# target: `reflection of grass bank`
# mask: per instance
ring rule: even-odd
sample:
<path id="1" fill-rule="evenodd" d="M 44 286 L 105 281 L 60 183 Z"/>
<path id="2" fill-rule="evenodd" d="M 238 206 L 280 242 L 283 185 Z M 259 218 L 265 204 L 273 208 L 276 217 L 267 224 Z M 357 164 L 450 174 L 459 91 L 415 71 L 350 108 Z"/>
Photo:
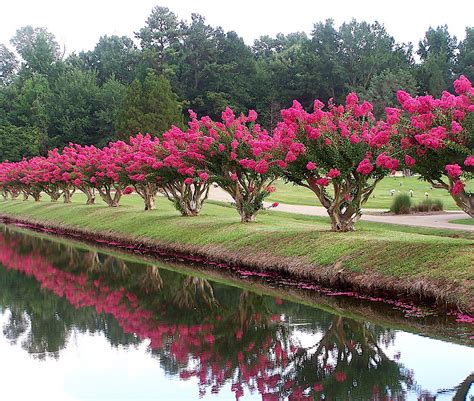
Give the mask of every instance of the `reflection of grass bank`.
<path id="1" fill-rule="evenodd" d="M 158 198 L 158 211 L 143 212 L 141 201 L 138 197 L 126 197 L 121 208 L 109 208 L 102 205 L 88 206 L 82 204 L 82 197 L 76 196 L 75 203 L 68 205 L 46 202 L 0 201 L 0 214 L 53 226 L 114 238 L 157 245 L 173 250 L 202 255 L 212 259 L 223 260 L 261 269 L 272 269 L 284 270 L 296 275 L 316 279 L 328 284 L 358 288 L 365 292 L 385 290 L 448 302 L 462 304 L 466 307 L 472 307 L 472 284 L 474 259 L 472 234 L 440 230 L 426 229 L 360 222 L 357 232 L 342 234 L 330 232 L 327 218 L 279 213 L 262 213 L 257 224 L 240 225 L 237 213 L 230 208 L 207 203 L 201 216 L 190 218 L 181 218 L 169 202 Z"/>
<path id="2" fill-rule="evenodd" d="M 472 218 L 468 218 L 466 219 L 454 219 L 449 221 L 449 223 L 459 224 L 468 225 L 474 225 L 474 219 Z"/>
<path id="3" fill-rule="evenodd" d="M 405 194 L 410 195 L 410 190 L 413 190 L 412 204 L 418 204 L 427 199 L 442 201 L 445 210 L 459 210 L 449 193 L 445 190 L 441 189 L 431 189 L 431 184 L 427 182 L 418 180 L 416 177 L 385 177 L 377 186 L 372 196 L 364 206 L 364 208 L 385 209 L 389 209 L 396 194 Z M 275 201 L 290 204 L 313 205 L 320 205 L 320 204 L 313 192 L 303 187 L 295 186 L 290 183 L 286 184 L 282 181 L 278 181 L 276 184 L 277 191 L 268 198 L 269 201 Z M 474 180 L 467 183 L 468 190 L 474 191 Z M 390 195 L 392 190 L 394 190 L 394 196 Z M 424 194 L 428 193 L 428 199 Z"/>

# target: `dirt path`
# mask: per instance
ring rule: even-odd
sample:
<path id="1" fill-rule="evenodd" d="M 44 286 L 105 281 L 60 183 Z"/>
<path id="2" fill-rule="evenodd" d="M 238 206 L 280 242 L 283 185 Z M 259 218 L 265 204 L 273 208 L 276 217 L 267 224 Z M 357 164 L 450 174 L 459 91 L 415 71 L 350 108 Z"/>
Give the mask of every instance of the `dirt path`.
<path id="1" fill-rule="evenodd" d="M 440 214 L 426 215 L 402 215 L 398 216 L 392 215 L 378 215 L 364 214 L 360 219 L 366 221 L 412 226 L 458 230 L 474 232 L 474 226 L 461 224 L 449 223 L 451 220 L 468 218 L 468 215 L 460 211 L 452 211 Z M 319 206 L 314 206 L 283 204 L 281 202 L 277 208 L 271 208 L 270 210 L 292 213 L 302 214 L 314 216 L 322 216 L 327 217 L 326 209 Z M 231 202 L 233 201 L 229 194 L 219 188 L 211 188 L 209 199 L 224 202 Z M 383 212 L 385 210 L 375 209 L 363 209 L 364 212 L 369 213 Z M 263 202 L 266 207 L 270 206 L 272 202 Z"/>

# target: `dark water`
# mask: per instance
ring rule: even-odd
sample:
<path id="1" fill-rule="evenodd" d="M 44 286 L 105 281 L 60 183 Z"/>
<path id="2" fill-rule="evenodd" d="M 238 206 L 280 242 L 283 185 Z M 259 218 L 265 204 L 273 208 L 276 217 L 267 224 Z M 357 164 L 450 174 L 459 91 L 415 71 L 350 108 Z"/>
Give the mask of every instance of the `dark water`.
<path id="1" fill-rule="evenodd" d="M 471 326 L 456 323 L 450 317 L 432 316 L 404 319 L 400 312 L 386 309 L 377 314 L 375 308 L 363 304 L 343 307 L 337 302 L 316 304 L 307 297 L 230 278 L 224 284 L 222 276 L 190 271 L 187 267 L 124 255 L 0 225 L 0 368 L 1 400 L 193 400 L 201 398 L 212 400 L 304 400 L 454 400 L 474 399 L 473 371 L 474 361 Z M 364 312 L 371 315 L 371 321 L 360 317 Z M 300 301 L 288 301 L 290 295 Z"/>

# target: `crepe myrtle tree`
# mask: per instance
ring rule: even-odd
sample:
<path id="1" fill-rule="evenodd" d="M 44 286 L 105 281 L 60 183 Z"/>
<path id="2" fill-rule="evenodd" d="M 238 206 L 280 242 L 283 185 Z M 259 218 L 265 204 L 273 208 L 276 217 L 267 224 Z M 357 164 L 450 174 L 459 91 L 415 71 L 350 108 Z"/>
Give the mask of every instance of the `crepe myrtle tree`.
<path id="1" fill-rule="evenodd" d="M 470 81 L 463 75 L 453 83 L 456 95 L 444 91 L 438 100 L 429 95 L 414 98 L 404 91 L 398 91 L 397 97 L 402 109 L 386 109 L 390 116 L 388 120 L 398 131 L 397 143 L 403 151 L 405 165 L 418 174 L 425 180 L 431 183 L 434 188 L 440 188 L 449 191 L 456 204 L 470 216 L 474 218 L 474 194 L 466 189 L 465 183 L 474 178 L 474 89 Z"/>
<path id="2" fill-rule="evenodd" d="M 117 148 L 105 146 L 102 150 L 92 146 L 87 146 L 73 145 L 76 151 L 75 172 L 74 185 L 83 191 L 88 197 L 87 204 L 94 203 L 89 201 L 96 190 L 107 205 L 111 207 L 118 207 L 125 185 L 119 181 L 119 174 L 121 167 L 118 162 L 119 154 Z"/>
<path id="3" fill-rule="evenodd" d="M 43 184 L 43 191 L 50 196 L 52 202 L 56 202 L 62 195 L 64 199 L 64 203 L 70 203 L 72 196 L 76 190 L 72 182 L 73 163 L 71 163 L 71 157 L 67 153 L 61 154 L 56 148 L 48 152 L 48 156 L 43 161 L 40 167 L 39 173 L 41 173 L 41 180 Z"/>
<path id="4" fill-rule="evenodd" d="M 247 116 L 243 115 L 236 117 L 233 111 L 228 107 L 222 114 L 222 122 L 215 122 L 208 116 L 198 119 L 196 114 L 190 110 L 191 121 L 189 124 L 191 141 L 185 159 L 196 167 L 209 175 L 209 179 L 216 183 L 232 197 L 242 222 L 246 223 L 255 221 L 258 212 L 264 208 L 263 201 L 273 189 L 272 183 L 281 173 L 281 159 L 282 149 L 280 141 L 256 123 L 257 115 L 256 111 L 250 110 Z"/>
<path id="5" fill-rule="evenodd" d="M 37 156 L 27 160 L 23 160 L 17 163 L 17 172 L 16 177 L 18 185 L 23 195 L 23 199 L 27 200 L 31 195 L 36 203 L 41 200 L 41 194 L 43 190 L 42 176 L 41 166 L 44 161 L 43 157 Z"/>
<path id="6" fill-rule="evenodd" d="M 62 175 L 63 181 L 71 183 L 74 189 L 70 192 L 69 200 L 66 192 L 64 197 L 65 203 L 69 203 L 71 196 L 75 189 L 78 189 L 86 195 L 86 204 L 89 205 L 95 204 L 95 188 L 89 181 L 90 177 L 87 173 L 89 168 L 91 172 L 93 167 L 89 167 L 88 159 L 90 154 L 94 155 L 93 149 L 76 144 L 68 143 L 70 144 L 62 149 L 62 157 L 66 160 L 65 163 L 68 163 L 66 175 Z"/>
<path id="7" fill-rule="evenodd" d="M 6 161 L 0 163 L 0 187 L 2 196 L 5 201 L 9 198 L 13 200 L 17 198 L 21 193 L 19 185 L 15 184 L 17 172 L 16 163 L 13 163 Z"/>
<path id="8" fill-rule="evenodd" d="M 367 201 L 380 180 L 398 167 L 398 161 L 390 156 L 392 150 L 390 143 L 392 129 L 385 121 L 376 121 L 372 114 L 372 105 L 365 101 L 361 103 L 355 93 L 350 93 L 346 98 L 346 105 L 335 105 L 330 101 L 325 111 L 323 103 L 316 99 L 312 113 L 305 111 L 299 102 L 294 101 L 292 107 L 281 112 L 282 120 L 275 129 L 274 135 L 284 144 L 286 151 L 284 158 L 284 176 L 290 182 L 310 189 L 326 209 L 331 219 L 332 230 L 344 232 L 354 230 L 355 224 L 361 215 L 361 207 Z"/>
<path id="9" fill-rule="evenodd" d="M 125 187 L 124 191 L 125 195 L 134 191 L 144 200 L 145 210 L 155 210 L 155 199 L 160 187 L 160 172 L 163 166 L 163 161 L 155 156 L 160 143 L 159 138 L 153 138 L 148 134 L 144 135 L 138 134 L 130 138 L 128 143 L 121 141 L 114 142 L 109 145 L 117 155 L 116 163 L 119 167 L 118 172 L 120 182 Z"/>
<path id="10" fill-rule="evenodd" d="M 196 153 L 196 149 L 198 136 L 193 130 L 184 131 L 174 126 L 163 134 L 162 143 L 157 150 L 159 156 L 163 161 L 163 166 L 160 172 L 161 191 L 175 206 L 178 211 L 184 216 L 197 216 L 208 197 L 210 184 L 209 179 L 209 175 L 206 166 L 199 162 L 197 168 L 195 164 L 188 161 L 202 161 L 202 155 Z"/>

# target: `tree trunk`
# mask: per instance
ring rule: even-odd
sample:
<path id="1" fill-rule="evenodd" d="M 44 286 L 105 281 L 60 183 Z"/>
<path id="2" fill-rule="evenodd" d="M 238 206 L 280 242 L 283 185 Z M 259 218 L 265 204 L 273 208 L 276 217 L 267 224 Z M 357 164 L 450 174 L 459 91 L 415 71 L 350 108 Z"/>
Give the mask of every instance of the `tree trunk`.
<path id="1" fill-rule="evenodd" d="M 166 197 L 175 204 L 176 209 L 180 212 L 182 216 L 189 217 L 193 217 L 198 215 L 204 203 L 208 196 L 209 190 L 209 183 L 185 185 L 183 182 L 173 182 L 161 189 Z"/>
<path id="2" fill-rule="evenodd" d="M 21 192 L 19 190 L 13 189 L 9 191 L 11 192 L 10 193 L 12 200 L 13 200 L 17 199 Z M 28 194 L 26 192 L 26 194 L 28 198 Z"/>
<path id="3" fill-rule="evenodd" d="M 189 205 L 186 201 L 187 200 L 182 200 L 179 209 L 181 213 L 182 216 L 189 217 L 194 217 L 198 215 L 200 211 L 200 207 L 193 206 Z"/>
<path id="4" fill-rule="evenodd" d="M 32 192 L 31 194 L 33 197 L 35 202 L 39 202 L 41 199 L 41 193 L 37 191 Z"/>
<path id="5" fill-rule="evenodd" d="M 64 203 L 70 203 L 72 202 L 71 198 L 75 191 L 75 189 L 70 190 L 69 188 L 65 188 L 63 191 L 63 195 L 62 193 L 64 199 Z"/>
<path id="6" fill-rule="evenodd" d="M 122 195 L 122 191 L 118 188 L 117 187 L 114 195 L 112 198 L 111 190 L 109 187 L 104 190 L 100 188 L 98 189 L 99 193 L 99 194 L 106 204 L 110 207 L 118 207 L 119 205 L 120 199 Z"/>
<path id="7" fill-rule="evenodd" d="M 27 201 L 29 197 L 29 193 L 27 191 L 23 191 L 23 201 Z"/>
<path id="8" fill-rule="evenodd" d="M 144 198 L 145 206 L 145 211 L 150 210 L 154 210 L 156 209 L 155 200 L 155 195 L 150 195 Z"/>
<path id="9" fill-rule="evenodd" d="M 54 190 L 52 191 L 45 191 L 47 194 L 51 198 L 51 202 L 57 202 L 61 195 L 61 194 L 58 190 Z"/>
<path id="10" fill-rule="evenodd" d="M 360 213 L 350 214 L 346 212 L 342 213 L 339 211 L 334 211 L 330 212 L 328 209 L 328 213 L 331 219 L 331 227 L 332 231 L 340 232 L 344 232 L 355 231 L 355 224 L 359 219 L 361 215 Z"/>
<path id="11" fill-rule="evenodd" d="M 145 207 L 145 211 L 150 210 L 154 210 L 156 209 L 155 200 L 157 189 L 156 185 L 155 185 L 149 183 L 145 184 L 138 184 L 134 185 L 134 188 L 137 193 L 141 196 L 144 201 Z"/>
<path id="12" fill-rule="evenodd" d="M 258 212 L 250 213 L 243 210 L 240 210 L 239 213 L 241 217 L 241 223 L 244 223 L 255 222 Z"/>
<path id="13" fill-rule="evenodd" d="M 6 190 L 2 190 L 2 196 L 4 200 L 7 200 L 8 198 L 8 191 Z"/>
<path id="14" fill-rule="evenodd" d="M 474 196 L 471 195 L 467 193 L 463 190 L 462 192 L 457 195 L 451 195 L 454 200 L 457 206 L 459 207 L 466 213 L 471 217 L 474 218 Z"/>
<path id="15" fill-rule="evenodd" d="M 453 401 L 463 401 L 467 400 L 467 396 L 471 387 L 474 382 L 474 374 L 472 374 L 466 378 L 457 388 L 457 390 L 453 398 Z"/>
<path id="16" fill-rule="evenodd" d="M 84 186 L 82 186 L 78 188 L 86 195 L 87 199 L 86 201 L 86 205 L 91 205 L 95 204 L 95 189 L 93 188 L 88 187 Z"/>

